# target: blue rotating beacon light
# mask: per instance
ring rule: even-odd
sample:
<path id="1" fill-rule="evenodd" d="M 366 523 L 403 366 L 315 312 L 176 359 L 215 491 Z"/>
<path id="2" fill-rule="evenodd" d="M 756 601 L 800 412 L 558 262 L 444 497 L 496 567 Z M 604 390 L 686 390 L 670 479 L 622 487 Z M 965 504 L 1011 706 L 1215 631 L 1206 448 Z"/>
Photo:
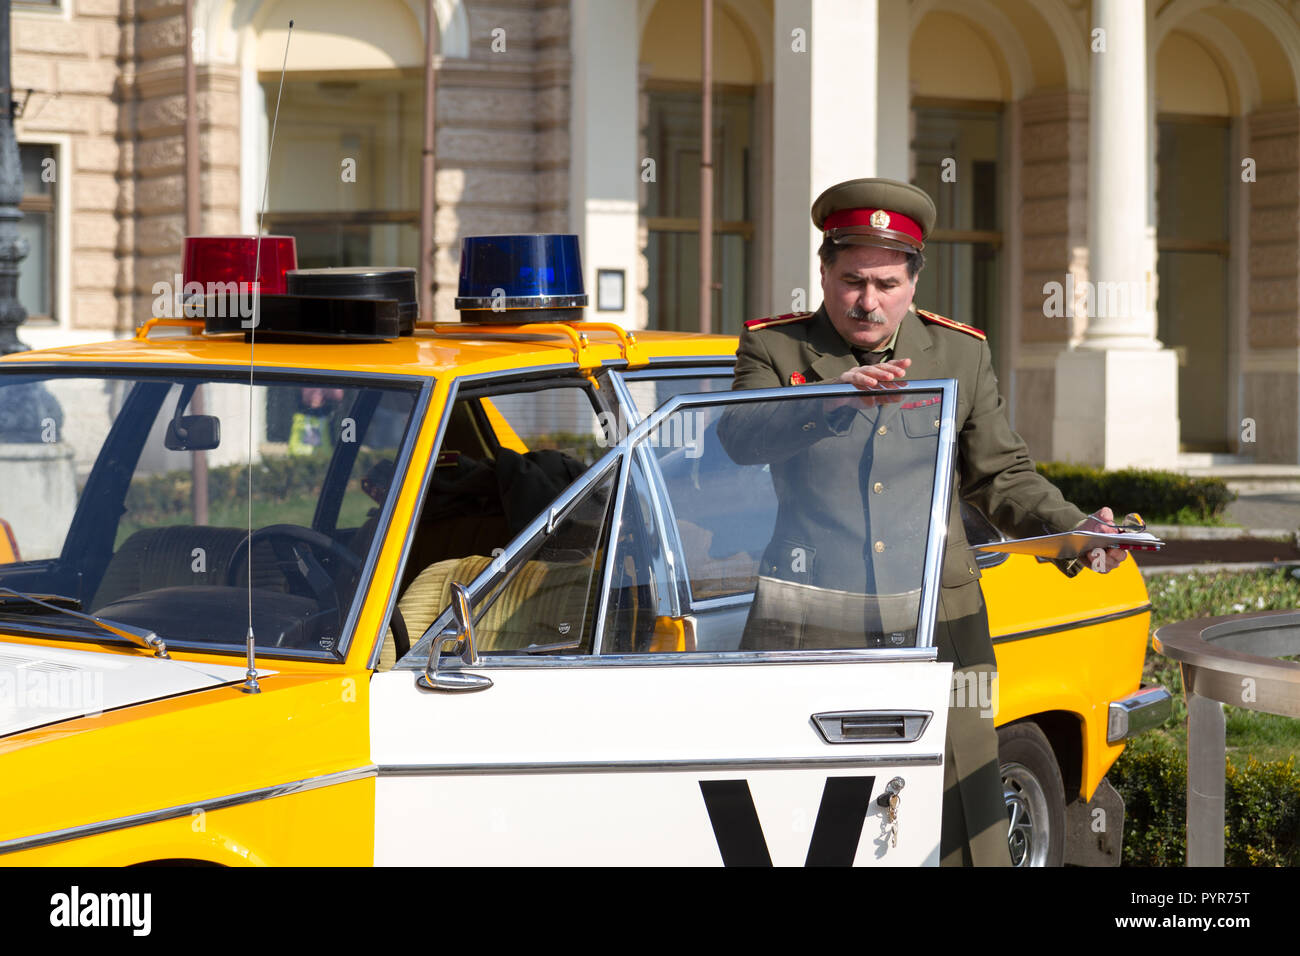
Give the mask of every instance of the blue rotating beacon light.
<path id="1" fill-rule="evenodd" d="M 454 303 L 465 323 L 519 324 L 537 322 L 570 322 L 582 320 L 587 302 L 583 281 L 578 239 L 576 235 L 550 234 L 522 234 L 468 237 L 462 241 L 458 295 Z"/>

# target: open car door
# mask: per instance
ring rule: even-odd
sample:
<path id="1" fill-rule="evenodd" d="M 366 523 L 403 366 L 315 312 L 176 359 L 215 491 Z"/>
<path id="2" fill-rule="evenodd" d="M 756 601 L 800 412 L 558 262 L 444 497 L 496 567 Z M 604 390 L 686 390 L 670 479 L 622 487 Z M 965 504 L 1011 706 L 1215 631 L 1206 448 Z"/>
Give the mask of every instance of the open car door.
<path id="1" fill-rule="evenodd" d="M 372 757 L 377 766 L 376 864 L 516 864 L 937 865 L 950 665 L 937 662 L 933 638 L 952 464 L 956 383 L 942 380 L 876 393 L 826 386 L 676 396 L 653 413 L 559 497 L 464 589 L 451 579 L 458 562 L 441 562 L 423 570 L 402 600 L 409 621 L 424 601 L 434 622 L 393 670 L 372 677 Z"/>

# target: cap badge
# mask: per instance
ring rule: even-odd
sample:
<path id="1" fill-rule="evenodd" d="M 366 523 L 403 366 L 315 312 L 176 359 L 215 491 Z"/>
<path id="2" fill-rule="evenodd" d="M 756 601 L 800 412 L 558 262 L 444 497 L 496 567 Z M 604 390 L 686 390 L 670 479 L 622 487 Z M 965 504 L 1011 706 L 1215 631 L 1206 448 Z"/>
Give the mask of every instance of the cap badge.
<path id="1" fill-rule="evenodd" d="M 890 215 L 884 210 L 878 209 L 871 214 L 869 220 L 870 224 L 873 228 L 882 229 L 888 228 L 890 223 Z"/>
<path id="2" fill-rule="evenodd" d="M 790 384 L 793 386 L 802 385 L 806 384 L 806 378 L 799 372 L 792 372 L 790 376 Z"/>

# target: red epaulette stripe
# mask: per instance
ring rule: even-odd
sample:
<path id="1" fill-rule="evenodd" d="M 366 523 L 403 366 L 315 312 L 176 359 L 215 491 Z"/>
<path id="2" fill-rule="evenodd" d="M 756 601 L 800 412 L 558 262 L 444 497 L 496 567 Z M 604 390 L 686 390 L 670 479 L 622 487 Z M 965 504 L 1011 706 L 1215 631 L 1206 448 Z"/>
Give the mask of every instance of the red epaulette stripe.
<path id="1" fill-rule="evenodd" d="M 988 336 L 981 330 L 973 327 L 922 309 L 917 309 L 917 314 L 922 318 L 965 333 L 985 341 Z"/>
<path id="2" fill-rule="evenodd" d="M 745 321 L 744 325 L 747 330 L 753 330 L 805 320 L 813 316 L 814 312 L 797 312 L 771 317 L 758 318 Z"/>

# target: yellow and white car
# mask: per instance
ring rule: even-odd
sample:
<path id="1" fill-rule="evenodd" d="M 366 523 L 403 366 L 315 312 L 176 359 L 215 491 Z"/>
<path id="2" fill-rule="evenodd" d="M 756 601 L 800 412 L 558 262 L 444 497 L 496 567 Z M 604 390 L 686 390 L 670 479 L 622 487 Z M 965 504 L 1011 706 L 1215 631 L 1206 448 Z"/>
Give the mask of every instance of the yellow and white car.
<path id="1" fill-rule="evenodd" d="M 0 359 L 0 517 L 11 530 L 0 541 L 0 863 L 119 866 L 160 861 L 230 865 L 517 863 L 936 864 L 949 667 L 935 660 L 932 631 L 951 473 L 953 382 L 911 383 L 941 425 L 915 437 L 917 522 L 910 539 L 912 622 L 895 641 L 856 650 L 744 650 L 742 641 L 761 552 L 773 527 L 775 498 L 765 465 L 734 463 L 715 438 L 716 422 L 737 406 L 766 407 L 775 424 L 803 416 L 839 385 L 730 393 L 734 337 L 625 332 L 595 323 L 416 327 L 414 334 L 363 341 L 277 340 L 272 326 L 251 350 L 240 332 L 201 335 L 201 320 L 169 335 L 151 322 L 134 339 Z M 1104 579 L 1088 571 L 1068 580 L 1051 566 L 1015 556 L 980 560 L 1001 674 L 997 697 L 1014 858 L 1025 865 L 1061 862 L 1066 847 L 1067 809 L 1092 799 L 1127 736 L 1163 711 L 1164 691 L 1138 692 L 1150 606 L 1133 561 Z M 887 793 L 900 796 L 892 828 Z"/>

